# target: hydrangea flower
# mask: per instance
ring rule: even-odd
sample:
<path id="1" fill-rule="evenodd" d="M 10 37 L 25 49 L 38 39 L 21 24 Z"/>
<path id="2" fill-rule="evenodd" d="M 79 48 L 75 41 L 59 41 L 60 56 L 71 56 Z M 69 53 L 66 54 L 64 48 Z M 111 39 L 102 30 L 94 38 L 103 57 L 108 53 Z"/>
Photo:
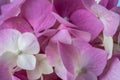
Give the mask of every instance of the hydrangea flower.
<path id="1" fill-rule="evenodd" d="M 1 52 L 0 53 L 1 54 L 0 58 L 7 60 L 8 60 L 9 63 L 10 61 L 9 65 L 14 64 L 14 66 L 16 65 L 21 68 L 23 69 L 30 70 L 34 69 L 36 64 L 36 59 L 34 55 L 34 54 L 38 54 L 40 49 L 39 43 L 38 42 L 35 36 L 31 33 L 26 33 L 28 32 L 21 34 L 19 31 L 10 29 L 3 29 L 5 30 L 1 30 L 0 33 L 1 38 L 0 39 L 0 45 L 1 43 L 0 48 Z"/>
<path id="2" fill-rule="evenodd" d="M 1 70 L 0 76 L 0 80 L 118 80 L 120 79 L 119 75 L 120 71 L 119 65 L 120 67 L 120 33 L 119 35 L 120 29 L 120 9 L 118 5 L 118 0 L 0 0 L 0 72 Z"/>

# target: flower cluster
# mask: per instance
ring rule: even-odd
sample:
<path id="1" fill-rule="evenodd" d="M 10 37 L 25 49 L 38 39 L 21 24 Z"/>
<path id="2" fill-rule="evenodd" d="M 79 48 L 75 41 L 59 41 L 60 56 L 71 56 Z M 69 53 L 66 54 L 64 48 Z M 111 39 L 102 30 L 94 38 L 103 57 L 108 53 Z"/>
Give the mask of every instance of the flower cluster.
<path id="1" fill-rule="evenodd" d="M 120 35 L 119 33 L 120 29 L 120 7 L 117 6 L 119 0 L 0 0 L 0 80 L 120 80 Z"/>

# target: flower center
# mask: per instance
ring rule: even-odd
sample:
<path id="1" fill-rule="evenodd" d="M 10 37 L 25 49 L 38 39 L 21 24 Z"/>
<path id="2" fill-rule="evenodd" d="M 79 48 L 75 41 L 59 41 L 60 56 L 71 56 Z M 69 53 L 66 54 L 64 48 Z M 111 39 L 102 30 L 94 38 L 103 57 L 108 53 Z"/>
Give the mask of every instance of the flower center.
<path id="1" fill-rule="evenodd" d="M 18 56 L 19 55 L 22 54 L 22 51 L 18 50 L 20 51 L 17 51 Z"/>
<path id="2" fill-rule="evenodd" d="M 102 0 L 95 0 L 96 3 L 99 4 L 99 2 Z"/>

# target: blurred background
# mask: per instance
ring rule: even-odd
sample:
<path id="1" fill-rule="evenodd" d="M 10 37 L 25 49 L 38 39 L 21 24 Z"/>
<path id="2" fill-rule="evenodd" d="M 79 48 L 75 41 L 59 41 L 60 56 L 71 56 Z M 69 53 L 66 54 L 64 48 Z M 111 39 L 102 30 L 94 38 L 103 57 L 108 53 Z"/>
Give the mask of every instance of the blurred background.
<path id="1" fill-rule="evenodd" d="M 119 0 L 118 5 L 119 7 L 120 5 L 120 0 Z"/>

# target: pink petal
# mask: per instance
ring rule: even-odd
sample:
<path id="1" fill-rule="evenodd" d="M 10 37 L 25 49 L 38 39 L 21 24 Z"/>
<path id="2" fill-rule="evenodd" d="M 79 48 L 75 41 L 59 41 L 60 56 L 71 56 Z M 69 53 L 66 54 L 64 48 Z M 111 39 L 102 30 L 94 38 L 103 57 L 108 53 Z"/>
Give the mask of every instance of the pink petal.
<path id="1" fill-rule="evenodd" d="M 35 0 L 37 1 L 30 0 L 26 0 L 26 1 L 23 6 L 22 9 L 22 14 L 30 23 L 33 27 L 36 33 L 37 32 L 38 32 L 49 28 L 53 26 L 56 20 L 52 14 L 52 4 L 49 4 L 51 3 L 47 0 L 42 1 L 44 0 Z"/>
<path id="2" fill-rule="evenodd" d="M 72 22 L 73 23 L 77 25 L 79 29 L 87 32 L 91 33 L 92 40 L 97 37 L 102 30 L 103 28 L 103 24 L 100 22 L 102 21 L 98 21 L 100 20 L 95 17 L 97 16 L 95 16 L 91 13 L 86 10 L 80 9 L 82 10 L 78 10 L 73 13 L 70 18 L 70 19 Z"/>
<path id="3" fill-rule="evenodd" d="M 60 43 L 59 46 L 59 50 L 61 57 L 63 61 L 64 66 L 65 66 L 68 71 L 74 74 L 74 71 L 76 74 L 76 70 L 77 68 L 79 69 L 84 68 L 88 71 L 92 72 L 93 73 L 97 76 L 100 75 L 105 67 L 107 59 L 107 54 L 105 53 L 106 52 L 100 49 L 94 48 L 91 46 L 90 46 L 86 43 L 82 41 L 80 43 L 80 41 L 75 45 L 79 45 L 81 47 L 76 47 L 78 46 L 74 47 L 74 46 Z M 74 41 L 73 45 L 75 43 Z M 84 43 L 84 47 L 83 45 Z"/>
<path id="4" fill-rule="evenodd" d="M 55 65 L 55 72 L 61 79 L 66 80 L 67 80 L 67 71 L 62 62 L 61 61 L 59 62 Z"/>
<path id="5" fill-rule="evenodd" d="M 108 36 L 113 36 L 115 33 L 117 29 L 119 24 L 119 19 L 120 21 L 119 17 L 120 16 L 116 13 L 112 11 L 108 10 L 104 7 L 100 5 L 93 3 L 92 3 L 89 5 L 85 4 L 88 2 L 85 0 L 84 3 L 88 10 L 90 10 L 94 15 L 95 13 L 96 17 L 98 17 L 103 24 L 104 26 L 104 34 Z"/>
<path id="6" fill-rule="evenodd" d="M 25 0 L 21 0 L 17 1 L 19 0 L 14 0 L 14 1 L 8 4 L 2 6 L 1 9 L 1 13 L 2 13 L 0 17 L 0 25 L 6 20 L 9 18 L 13 17 L 18 15 L 20 11 L 20 7 L 22 3 L 23 4 Z"/>
<path id="7" fill-rule="evenodd" d="M 3 63 L 0 59 L 0 80 L 12 80 L 12 76 L 9 70 L 9 66 L 4 63 L 7 63 L 3 61 Z"/>
<path id="8" fill-rule="evenodd" d="M 84 67 L 88 69 L 86 70 L 93 72 L 91 73 L 95 73 L 96 76 L 97 74 L 97 76 L 101 74 L 106 65 L 107 58 L 107 54 L 104 50 L 97 48 L 95 48 L 90 45 L 84 41 L 82 41 L 78 39 L 74 39 L 73 41 L 73 45 L 77 47 L 77 49 L 78 47 L 80 51 L 79 56 L 80 54 L 81 67 Z"/>
<path id="9" fill-rule="evenodd" d="M 23 33 L 26 32 L 33 32 L 32 28 L 26 20 L 20 17 L 15 17 L 11 18 L 5 21 L 0 27 L 2 29 L 10 28 L 19 30 L 19 31 Z"/>
<path id="10" fill-rule="evenodd" d="M 104 13 L 101 14 L 103 16 L 100 19 L 104 25 L 104 33 L 105 35 L 111 36 L 115 34 L 119 25 L 120 18 L 119 18 L 120 16 L 117 14 L 111 11 L 107 11 L 103 8 L 103 10 L 102 10 Z M 99 6 L 98 8 L 100 8 Z M 96 6 L 97 7 L 97 6 Z M 100 10 L 100 9 L 99 10 Z"/>
<path id="11" fill-rule="evenodd" d="M 65 67 L 68 71 L 69 72 L 73 74 L 74 74 L 74 65 L 75 67 L 78 62 L 79 64 L 79 54 L 78 56 L 79 52 L 76 48 L 72 46 L 67 44 L 59 43 L 58 47 L 59 46 L 58 50 L 59 48 L 59 52 L 61 56 L 61 58 Z M 69 63 L 68 64 L 68 62 L 69 62 Z"/>
<path id="12" fill-rule="evenodd" d="M 90 33 L 83 31 L 75 29 L 69 28 L 68 29 L 71 34 L 73 38 L 79 38 L 84 40 L 88 42 L 91 40 L 91 36 Z"/>
<path id="13" fill-rule="evenodd" d="M 53 65 L 54 66 L 57 62 L 58 64 L 58 62 L 60 58 L 60 56 L 58 52 L 57 43 L 55 43 L 51 41 L 49 41 L 48 45 L 45 50 L 45 51 L 47 58 L 51 65 Z M 52 47 L 51 48 L 51 46 L 52 46 Z"/>
<path id="14" fill-rule="evenodd" d="M 112 59 L 108 61 L 108 64 L 103 74 L 100 76 L 99 80 L 119 80 L 120 78 L 119 73 L 120 75 L 120 67 L 119 69 L 120 65 L 120 62 L 118 58 L 112 58 Z"/>
<path id="15" fill-rule="evenodd" d="M 57 34 L 52 37 L 52 41 L 56 42 L 59 41 L 63 43 L 70 44 L 72 43 L 72 39 L 70 34 L 67 29 L 62 29 L 60 30 L 56 33 Z"/>
<path id="16" fill-rule="evenodd" d="M 14 76 L 12 76 L 12 80 L 20 80 L 20 79 Z"/>
<path id="17" fill-rule="evenodd" d="M 64 18 L 63 18 L 56 13 L 53 12 L 53 14 L 57 20 L 61 23 L 66 26 L 75 27 L 77 26 L 71 23 L 67 20 Z"/>

